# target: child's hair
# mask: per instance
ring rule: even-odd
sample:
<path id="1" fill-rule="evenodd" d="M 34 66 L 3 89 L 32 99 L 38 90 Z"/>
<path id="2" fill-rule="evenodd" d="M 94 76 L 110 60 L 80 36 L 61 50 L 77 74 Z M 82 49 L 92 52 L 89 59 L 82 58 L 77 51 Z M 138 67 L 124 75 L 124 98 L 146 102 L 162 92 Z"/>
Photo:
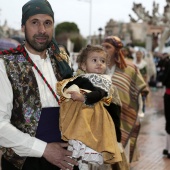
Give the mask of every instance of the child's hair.
<path id="1" fill-rule="evenodd" d="M 87 46 L 81 49 L 79 55 L 77 57 L 77 61 L 79 69 L 81 69 L 81 65 L 86 62 L 87 59 L 90 53 L 95 52 L 102 52 L 106 57 L 107 63 L 108 65 L 108 55 L 104 48 L 102 46 L 98 45 L 87 45 Z"/>

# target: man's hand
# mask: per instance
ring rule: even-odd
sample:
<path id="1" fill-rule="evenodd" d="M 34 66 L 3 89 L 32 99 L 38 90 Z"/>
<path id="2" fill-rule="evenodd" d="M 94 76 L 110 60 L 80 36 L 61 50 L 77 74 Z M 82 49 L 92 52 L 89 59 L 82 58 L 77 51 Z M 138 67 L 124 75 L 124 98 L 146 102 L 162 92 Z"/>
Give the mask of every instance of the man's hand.
<path id="1" fill-rule="evenodd" d="M 48 143 L 44 152 L 43 156 L 46 160 L 55 165 L 63 170 L 72 170 L 73 168 L 73 166 L 72 165 L 77 165 L 77 162 L 73 159 L 70 158 L 71 155 L 72 157 L 72 152 L 65 149 L 63 148 L 68 146 L 68 144 L 66 143 L 49 143 L 49 145 Z M 69 164 L 73 164 L 71 165 Z"/>

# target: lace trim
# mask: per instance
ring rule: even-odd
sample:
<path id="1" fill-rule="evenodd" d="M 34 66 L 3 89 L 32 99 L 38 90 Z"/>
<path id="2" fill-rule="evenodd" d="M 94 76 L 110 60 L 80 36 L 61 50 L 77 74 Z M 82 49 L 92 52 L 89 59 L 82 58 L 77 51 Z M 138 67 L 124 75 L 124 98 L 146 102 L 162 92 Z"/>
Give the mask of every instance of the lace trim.
<path id="1" fill-rule="evenodd" d="M 92 84 L 96 87 L 98 87 L 106 91 L 107 92 L 110 90 L 112 83 L 110 79 L 109 80 L 109 76 L 97 74 L 82 74 L 81 76 L 89 79 Z"/>

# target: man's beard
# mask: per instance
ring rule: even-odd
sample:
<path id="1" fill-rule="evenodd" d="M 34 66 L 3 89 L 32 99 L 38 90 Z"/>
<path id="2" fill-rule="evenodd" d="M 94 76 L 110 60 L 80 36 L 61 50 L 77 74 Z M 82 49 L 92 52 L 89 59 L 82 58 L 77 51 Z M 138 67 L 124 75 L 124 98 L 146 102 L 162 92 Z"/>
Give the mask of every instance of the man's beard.
<path id="1" fill-rule="evenodd" d="M 38 52 L 42 52 L 48 48 L 49 44 L 51 41 L 50 39 L 49 41 L 49 36 L 48 35 L 38 34 L 39 35 L 35 34 L 32 39 L 28 38 L 27 34 L 27 30 L 25 28 L 25 39 L 26 41 L 29 45 L 31 47 Z M 47 39 L 46 42 L 40 43 L 38 43 L 35 41 L 36 37 L 42 38 L 46 38 Z"/>

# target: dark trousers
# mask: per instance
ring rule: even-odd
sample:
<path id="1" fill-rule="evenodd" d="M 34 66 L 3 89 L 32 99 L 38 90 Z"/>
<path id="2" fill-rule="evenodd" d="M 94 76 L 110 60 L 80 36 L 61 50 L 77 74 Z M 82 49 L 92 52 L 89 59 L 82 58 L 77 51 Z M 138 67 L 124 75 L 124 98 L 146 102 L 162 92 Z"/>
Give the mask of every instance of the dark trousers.
<path id="1" fill-rule="evenodd" d="M 164 108 L 165 118 L 166 126 L 165 124 L 165 129 L 168 134 L 170 134 L 170 95 L 166 94 L 164 96 Z"/>
<path id="2" fill-rule="evenodd" d="M 45 160 L 45 158 L 41 157 L 43 158 L 36 158 L 28 157 L 25 162 L 23 167 L 22 170 L 60 170 L 60 168 L 59 168 Z M 14 166 L 5 159 L 2 156 L 2 170 L 20 170 Z M 78 167 L 75 167 L 74 170 L 78 170 Z"/>
<path id="3" fill-rule="evenodd" d="M 146 101 L 146 96 L 142 96 L 143 105 L 142 108 L 143 113 L 145 113 L 145 109 Z"/>

